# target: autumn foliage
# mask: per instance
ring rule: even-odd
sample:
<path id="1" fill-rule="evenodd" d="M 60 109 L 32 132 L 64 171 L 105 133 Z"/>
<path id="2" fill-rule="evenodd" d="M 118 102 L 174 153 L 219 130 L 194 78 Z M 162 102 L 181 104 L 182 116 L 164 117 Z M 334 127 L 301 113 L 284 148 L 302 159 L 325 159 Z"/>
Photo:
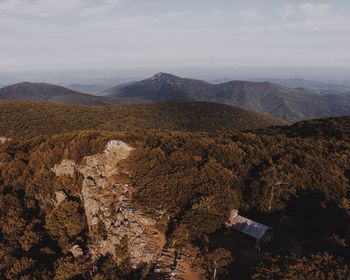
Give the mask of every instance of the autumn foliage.
<path id="1" fill-rule="evenodd" d="M 80 162 L 86 156 L 101 152 L 109 139 L 123 140 L 135 148 L 130 157 L 121 164 L 130 171 L 129 179 L 135 190 L 133 201 L 136 208 L 159 220 L 160 226 L 165 227 L 167 242 L 174 242 L 180 249 L 195 245 L 200 248 L 209 275 L 216 271 L 220 279 L 233 279 L 235 275 L 242 278 L 265 279 L 348 279 L 350 254 L 350 198 L 349 194 L 350 164 L 349 119 L 340 119 L 337 128 L 331 127 L 336 120 L 296 124 L 291 127 L 238 133 L 226 132 L 211 134 L 194 132 L 150 130 L 98 132 L 84 131 L 53 135 L 14 139 L 0 146 L 0 279 L 152 279 L 152 267 L 132 271 L 126 262 L 121 263 L 109 256 L 91 262 L 85 256 L 80 259 L 73 258 L 69 250 L 74 244 L 80 244 L 84 253 L 89 238 L 81 195 L 81 174 L 77 173 L 74 178 L 57 178 L 50 169 L 64 158 Z M 236 247 L 231 244 L 243 237 L 234 233 L 228 235 L 223 226 L 232 208 L 237 208 L 246 215 L 270 225 L 275 230 L 275 240 L 252 260 L 240 258 L 240 250 L 253 250 L 254 244 L 240 242 Z M 68 198 L 58 206 L 54 204 L 55 191 L 63 190 Z M 243 274 L 236 274 L 235 266 L 246 265 L 245 261 L 252 267 Z M 218 236 L 228 242 L 213 241 Z M 303 248 L 293 255 L 297 245 Z"/>

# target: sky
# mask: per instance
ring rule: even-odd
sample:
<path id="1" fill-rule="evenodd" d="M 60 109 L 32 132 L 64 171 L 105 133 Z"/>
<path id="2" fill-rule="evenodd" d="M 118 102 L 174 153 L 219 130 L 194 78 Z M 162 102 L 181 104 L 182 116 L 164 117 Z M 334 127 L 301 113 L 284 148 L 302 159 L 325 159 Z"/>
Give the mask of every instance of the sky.
<path id="1" fill-rule="evenodd" d="M 112 0 L 0 0 L 0 72 L 13 71 L 30 71 L 81 69 L 114 69 L 151 67 L 155 68 L 176 67 L 328 67 L 350 67 L 350 0 L 316 1 L 282 0 Z"/>

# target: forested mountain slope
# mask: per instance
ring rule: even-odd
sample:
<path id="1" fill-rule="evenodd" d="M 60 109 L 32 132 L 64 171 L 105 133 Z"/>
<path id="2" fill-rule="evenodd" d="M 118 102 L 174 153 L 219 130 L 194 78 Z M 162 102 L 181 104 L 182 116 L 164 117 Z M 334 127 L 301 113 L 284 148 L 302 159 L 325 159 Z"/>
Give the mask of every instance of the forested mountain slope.
<path id="1" fill-rule="evenodd" d="M 0 89 L 0 99 L 11 100 L 24 100 L 37 101 L 57 103 L 66 104 L 110 104 L 105 100 L 91 95 L 85 94 L 78 92 L 59 86 L 49 84 L 39 83 L 34 83 L 24 82 L 5 87 Z"/>
<path id="2" fill-rule="evenodd" d="M 31 101 L 46 102 L 60 104 L 96 105 L 122 104 L 137 103 L 144 103 L 147 101 L 141 100 L 137 100 L 133 98 L 116 98 L 101 96 L 97 96 L 79 92 L 64 87 L 51 84 L 41 83 L 37 83 L 23 82 L 19 83 L 0 88 L 0 100 L 24 100 Z"/>
<path id="3" fill-rule="evenodd" d="M 109 131 L 118 130 L 153 129 L 196 131 L 210 132 L 230 130 L 238 131 L 284 124 L 288 122 L 273 119 L 265 115 L 230 106 L 208 103 L 169 103 L 134 105 L 88 106 L 78 106 L 28 102 L 0 101 L 0 135 L 7 135 L 11 136 L 19 134 L 23 136 L 43 134 L 51 134 L 82 130 L 105 130 Z"/>
<path id="4" fill-rule="evenodd" d="M 119 86 L 106 91 L 105 94 L 115 97 L 124 98 L 136 98 L 154 102 L 165 101 L 176 101 L 180 102 L 197 101 L 213 102 L 235 106 L 249 110 L 268 114 L 273 117 L 278 118 L 297 120 L 326 117 L 350 115 L 350 96 L 346 95 L 328 94 L 322 94 L 301 88 L 291 88 L 268 82 L 233 81 L 220 84 L 212 84 L 198 80 L 181 78 L 170 74 L 163 73 L 159 73 L 148 79 L 123 86 Z"/>
<path id="5" fill-rule="evenodd" d="M 173 273 L 186 279 L 212 279 L 215 271 L 218 279 L 348 279 L 350 275 L 349 261 L 350 257 L 350 199 L 349 192 L 350 167 L 349 117 L 300 122 L 288 127 L 278 127 L 240 133 L 222 130 L 218 133 L 140 129 L 136 130 L 128 128 L 106 131 L 76 131 L 75 126 L 59 132 L 52 121 L 44 124 L 48 132 L 32 137 L 30 125 L 13 126 L 11 131 L 12 139 L 0 142 L 0 279 L 165 279 Z M 274 240 L 257 251 L 254 240 L 224 226 L 232 209 L 238 209 L 245 216 L 270 226 L 274 231 Z M 3 128 L 7 120 L 1 116 L 0 123 Z M 147 258 L 143 258 L 144 250 L 148 250 Z M 22 130 L 28 130 L 27 136 L 23 135 Z"/>

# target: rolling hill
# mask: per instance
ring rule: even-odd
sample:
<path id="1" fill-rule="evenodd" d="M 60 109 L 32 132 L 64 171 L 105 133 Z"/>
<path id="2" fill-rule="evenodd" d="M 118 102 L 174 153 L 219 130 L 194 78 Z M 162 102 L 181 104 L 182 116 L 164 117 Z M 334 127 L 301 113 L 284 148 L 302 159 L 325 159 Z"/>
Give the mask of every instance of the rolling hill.
<path id="1" fill-rule="evenodd" d="M 34 83 L 25 82 L 7 86 L 0 89 L 0 99 L 7 100 L 22 100 L 39 101 L 55 103 L 66 104 L 84 104 L 89 105 L 93 104 L 96 105 L 109 104 L 112 102 L 107 98 L 101 98 L 87 94 L 85 94 L 65 88 L 60 86 L 43 83 Z"/>
<path id="2" fill-rule="evenodd" d="M 125 98 L 135 98 L 139 100 L 145 100 L 153 102 L 166 101 L 174 101 L 183 102 L 196 101 L 213 102 L 236 106 L 245 109 L 268 114 L 273 117 L 286 119 L 297 120 L 337 116 L 341 116 L 350 114 L 350 96 L 333 94 L 321 94 L 302 88 L 291 88 L 268 82 L 259 82 L 233 81 L 220 84 L 212 84 L 199 80 L 181 78 L 170 74 L 163 73 L 159 73 L 150 78 L 139 82 L 116 87 L 105 91 L 105 94 L 112 97 Z"/>
<path id="3" fill-rule="evenodd" d="M 23 82 L 0 88 L 0 100 L 19 100 L 36 101 L 53 103 L 60 104 L 68 104 L 91 105 L 99 105 L 122 104 L 148 103 L 148 101 L 134 98 L 123 98 L 104 96 L 97 96 L 76 91 L 61 86 L 44 83 L 37 83 Z"/>
<path id="4" fill-rule="evenodd" d="M 10 136 L 19 135 L 23 136 L 43 134 L 51 134 L 83 130 L 93 130 L 120 131 L 140 129 L 153 129 L 176 130 L 210 132 L 231 130 L 238 131 L 285 124 L 288 122 L 273 119 L 265 115 L 230 106 L 217 104 L 192 102 L 194 103 L 166 103 L 130 105 L 96 106 L 65 105 L 33 102 L 7 101 L 0 101 L 0 135 L 5 136 Z"/>
<path id="5" fill-rule="evenodd" d="M 258 82 L 262 82 L 267 81 L 285 86 L 291 88 L 305 88 L 316 92 L 323 93 L 338 93 L 340 94 L 348 92 L 350 89 L 350 85 L 348 81 L 317 81 L 298 78 L 290 79 L 259 78 L 252 81 Z"/>

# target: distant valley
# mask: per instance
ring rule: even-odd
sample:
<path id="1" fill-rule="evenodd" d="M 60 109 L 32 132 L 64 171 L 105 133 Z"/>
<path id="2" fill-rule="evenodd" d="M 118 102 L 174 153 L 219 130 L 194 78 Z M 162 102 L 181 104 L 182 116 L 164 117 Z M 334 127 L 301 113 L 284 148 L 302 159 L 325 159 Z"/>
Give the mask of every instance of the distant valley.
<path id="1" fill-rule="evenodd" d="M 100 96 L 98 95 L 103 95 L 103 92 L 109 88 L 108 86 L 99 84 L 83 84 L 73 83 L 75 84 L 70 84 L 66 86 L 68 88 L 72 90 L 85 93 Z"/>

